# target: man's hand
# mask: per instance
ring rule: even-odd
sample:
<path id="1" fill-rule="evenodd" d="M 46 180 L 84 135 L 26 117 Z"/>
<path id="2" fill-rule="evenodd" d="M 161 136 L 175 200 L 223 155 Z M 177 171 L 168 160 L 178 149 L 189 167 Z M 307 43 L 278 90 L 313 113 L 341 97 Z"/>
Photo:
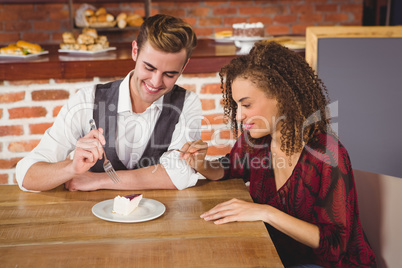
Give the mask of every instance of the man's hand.
<path id="1" fill-rule="evenodd" d="M 104 150 L 102 146 L 106 144 L 105 139 L 103 135 L 103 129 L 100 128 L 92 130 L 86 135 L 82 138 L 80 138 L 77 142 L 72 164 L 73 172 L 78 175 L 83 173 L 87 171 L 96 163 L 98 159 L 102 159 Z"/>
<path id="2" fill-rule="evenodd" d="M 70 191 L 94 191 L 100 189 L 102 189 L 102 186 L 104 182 L 109 182 L 110 179 L 104 172 L 98 173 L 89 172 L 89 171 L 77 176 L 76 176 L 70 180 L 65 183 L 65 189 L 69 190 Z"/>

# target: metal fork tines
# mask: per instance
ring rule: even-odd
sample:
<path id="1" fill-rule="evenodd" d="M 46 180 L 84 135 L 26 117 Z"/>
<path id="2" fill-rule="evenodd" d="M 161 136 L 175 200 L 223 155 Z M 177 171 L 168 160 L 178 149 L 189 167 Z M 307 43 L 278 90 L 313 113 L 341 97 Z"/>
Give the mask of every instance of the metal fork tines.
<path id="1" fill-rule="evenodd" d="M 116 183 L 120 182 L 120 179 L 112 165 L 110 161 L 107 159 L 105 151 L 103 152 L 104 158 L 104 162 L 103 167 L 106 173 L 111 179 L 114 183 Z M 89 123 L 91 127 L 91 130 L 96 129 L 97 129 L 95 122 L 93 119 L 90 119 Z"/>

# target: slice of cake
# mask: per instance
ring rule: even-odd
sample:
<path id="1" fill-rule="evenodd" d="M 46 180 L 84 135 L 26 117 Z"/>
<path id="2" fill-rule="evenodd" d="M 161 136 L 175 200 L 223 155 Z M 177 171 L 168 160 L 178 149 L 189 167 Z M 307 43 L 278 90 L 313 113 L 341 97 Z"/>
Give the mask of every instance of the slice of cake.
<path id="1" fill-rule="evenodd" d="M 232 25 L 233 31 L 233 37 L 264 37 L 265 33 L 264 24 L 260 22 L 256 22 L 258 23 L 240 23 L 234 24 Z"/>
<path id="2" fill-rule="evenodd" d="M 135 194 L 131 195 L 128 195 L 123 197 L 119 196 L 118 196 L 114 198 L 113 207 L 113 213 L 119 214 L 122 215 L 128 215 L 137 208 L 142 198 L 142 194 Z"/>

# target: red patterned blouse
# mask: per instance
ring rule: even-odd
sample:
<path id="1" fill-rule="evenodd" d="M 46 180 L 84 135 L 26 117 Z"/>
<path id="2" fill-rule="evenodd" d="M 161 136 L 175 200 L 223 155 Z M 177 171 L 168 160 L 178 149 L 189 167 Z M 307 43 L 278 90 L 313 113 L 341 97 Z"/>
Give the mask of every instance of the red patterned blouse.
<path id="1" fill-rule="evenodd" d="M 289 266 L 299 264 L 315 264 L 327 267 L 376 267 L 376 261 L 374 253 L 365 237 L 360 221 L 355 184 L 350 161 L 347 151 L 339 141 L 331 135 L 323 134 L 317 134 L 311 142 L 305 146 L 291 176 L 277 192 L 275 182 L 270 149 L 271 136 L 260 138 L 251 151 L 247 145 L 244 132 L 232 149 L 231 153 L 221 160 L 225 168 L 225 178 L 242 178 L 246 181 L 250 181 L 250 193 L 255 203 L 270 205 L 297 218 L 318 225 L 320 233 L 320 240 L 318 249 L 313 249 L 298 242 L 267 224 L 267 228 L 284 265 Z"/>

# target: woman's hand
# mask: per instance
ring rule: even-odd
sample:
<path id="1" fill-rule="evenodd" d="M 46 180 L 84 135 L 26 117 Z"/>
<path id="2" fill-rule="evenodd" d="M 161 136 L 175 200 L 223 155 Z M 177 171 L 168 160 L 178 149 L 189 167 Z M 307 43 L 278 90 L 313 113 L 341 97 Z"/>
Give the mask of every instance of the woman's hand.
<path id="1" fill-rule="evenodd" d="M 200 217 L 207 221 L 214 221 L 215 224 L 221 224 L 230 222 L 241 221 L 254 221 L 263 220 L 266 209 L 268 205 L 257 204 L 236 199 L 232 199 L 228 201 L 220 204 L 219 204 L 207 212 L 203 213 Z"/>
<path id="2" fill-rule="evenodd" d="M 185 160 L 189 165 L 197 171 L 199 172 L 205 169 L 205 159 L 208 147 L 208 143 L 201 141 L 203 140 L 196 140 L 198 141 L 191 142 L 187 142 L 181 149 L 182 153 L 181 154 L 181 159 Z"/>

